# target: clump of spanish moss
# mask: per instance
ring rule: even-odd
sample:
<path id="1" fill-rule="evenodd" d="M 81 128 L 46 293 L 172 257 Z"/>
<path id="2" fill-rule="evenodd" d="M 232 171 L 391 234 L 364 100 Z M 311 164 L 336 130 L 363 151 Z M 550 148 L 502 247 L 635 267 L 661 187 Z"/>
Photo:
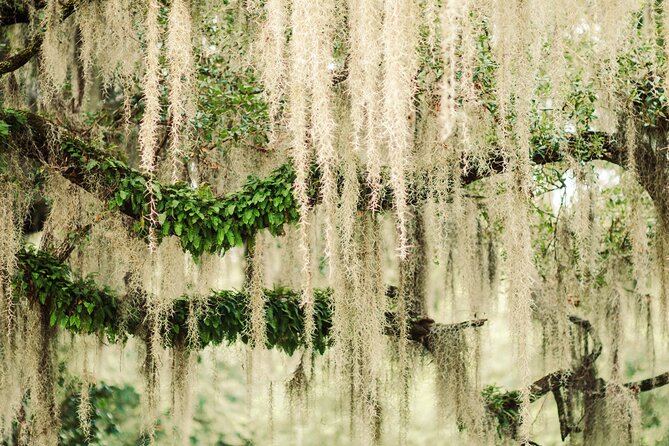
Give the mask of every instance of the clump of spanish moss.
<path id="1" fill-rule="evenodd" d="M 383 370 L 385 313 L 388 306 L 381 276 L 378 241 L 379 225 L 375 217 L 367 216 L 354 229 L 355 249 L 340 253 L 343 264 L 338 267 L 339 283 L 346 284 L 339 290 L 335 289 L 334 300 L 333 326 L 334 354 L 343 379 L 350 389 L 350 412 L 352 424 L 352 434 L 358 444 L 369 444 L 375 435 L 378 418 L 379 402 L 378 388 Z"/>
<path id="2" fill-rule="evenodd" d="M 193 381 L 195 378 L 197 370 L 197 354 L 188 346 L 183 342 L 179 342 L 171 349 L 172 357 L 172 415 L 176 429 L 176 436 L 180 444 L 185 445 L 190 444 L 190 433 L 192 421 L 192 415 L 194 403 L 193 398 Z"/>
<path id="3" fill-rule="evenodd" d="M 615 383 L 609 383 L 604 390 L 604 395 L 593 403 L 593 407 L 587 409 L 588 414 L 585 423 L 584 440 L 591 444 L 601 444 L 620 445 L 639 444 L 639 431 L 641 420 L 641 410 L 639 406 L 638 395 L 635 394 L 634 390 Z"/>
<path id="4" fill-rule="evenodd" d="M 414 122 L 412 97 L 414 88 L 413 77 L 418 64 L 416 51 L 417 27 L 416 20 L 417 12 L 413 3 L 391 0 L 385 0 L 384 5 L 384 20 L 381 38 L 383 43 L 383 84 L 382 88 L 383 108 L 383 125 L 385 132 L 385 139 L 388 149 L 388 165 L 390 169 L 390 183 L 393 189 L 394 205 L 398 229 L 398 251 L 401 258 L 407 257 L 408 249 L 407 223 L 410 211 L 407 203 L 409 194 L 407 183 L 412 156 L 411 151 L 413 136 L 411 129 Z"/>
<path id="5" fill-rule="evenodd" d="M 0 180 L 0 231 L 4 234 L 0 238 L 0 293 L 2 297 L 0 304 L 1 317 L 3 321 L 0 325 L 6 327 L 6 333 L 1 334 L 2 337 L 11 335 L 15 321 L 13 291 L 11 280 L 17 271 L 16 253 L 20 250 L 22 235 L 22 226 L 28 204 L 20 196 L 18 185 Z"/>
<path id="6" fill-rule="evenodd" d="M 450 330 L 446 328 L 439 327 L 432 329 L 430 341 L 432 346 L 436 377 L 435 381 L 438 406 L 440 418 L 456 424 L 462 431 L 464 436 L 463 440 L 473 444 L 492 444 L 494 437 L 491 431 L 491 423 L 487 415 L 481 394 L 476 385 L 479 379 L 475 375 L 477 370 L 476 357 L 469 344 L 466 333 L 462 330 Z"/>
<path id="7" fill-rule="evenodd" d="M 146 55 L 145 59 L 146 69 L 144 84 L 144 91 L 145 109 L 141 124 L 139 136 L 139 142 L 141 153 L 141 167 L 145 173 L 149 175 L 149 179 L 146 183 L 149 211 L 147 219 L 150 229 L 149 239 L 151 251 L 155 250 L 156 241 L 155 228 L 158 222 L 155 198 L 152 179 L 156 170 L 156 154 L 158 143 L 158 128 L 161 113 L 160 90 L 161 73 L 160 68 L 160 46 L 159 3 L 155 0 L 151 0 L 148 5 L 146 20 Z"/>
<path id="8" fill-rule="evenodd" d="M 263 84 L 266 89 L 266 95 L 271 123 L 271 142 L 275 142 L 277 135 L 276 128 L 278 123 L 281 107 L 280 102 L 285 94 L 286 86 L 286 72 L 287 68 L 286 55 L 286 34 L 288 18 L 288 6 L 284 0 L 269 0 L 265 6 L 265 20 L 263 24 L 257 50 L 260 54 L 259 61 L 262 68 L 261 73 Z"/>
<path id="9" fill-rule="evenodd" d="M 246 286 L 249 297 L 250 309 L 249 321 L 251 345 L 255 348 L 261 349 L 265 347 L 266 343 L 266 330 L 265 301 L 263 277 L 263 240 L 259 238 L 249 247 L 249 254 L 247 257 L 247 281 Z"/>
<path id="10" fill-rule="evenodd" d="M 170 134 L 171 138 L 169 145 L 168 154 L 172 166 L 172 181 L 178 181 L 181 176 L 182 160 L 186 154 L 183 146 L 187 145 L 190 134 L 190 120 L 194 114 L 194 102 L 191 91 L 193 87 L 194 77 L 192 47 L 192 30 L 190 12 L 188 2 L 184 0 L 175 0 L 171 5 L 168 20 L 168 30 L 166 48 L 168 63 L 170 69 L 169 112 L 171 120 Z"/>

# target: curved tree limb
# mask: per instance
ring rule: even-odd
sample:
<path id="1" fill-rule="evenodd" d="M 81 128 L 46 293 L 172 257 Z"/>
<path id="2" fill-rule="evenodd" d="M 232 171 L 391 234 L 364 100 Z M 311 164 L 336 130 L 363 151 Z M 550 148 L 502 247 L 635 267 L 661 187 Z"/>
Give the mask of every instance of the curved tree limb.
<path id="1" fill-rule="evenodd" d="M 0 76 L 14 71 L 20 68 L 26 64 L 40 52 L 44 37 L 43 31 L 38 31 L 31 40 L 30 44 L 24 49 L 0 61 Z M 29 23 L 30 17 L 29 11 L 26 5 L 20 6 L 11 6 L 0 6 L 0 25 L 4 25 L 20 23 Z M 75 12 L 77 7 L 82 3 L 89 0 L 72 0 L 61 6 L 61 21 L 65 20 Z M 37 7 L 42 8 L 45 6 L 45 2 L 41 2 Z"/>
<path id="2" fill-rule="evenodd" d="M 20 68 L 26 64 L 35 56 L 39 53 L 43 40 L 43 35 L 40 33 L 33 37 L 29 46 L 13 55 L 8 57 L 5 59 L 0 61 L 0 76 L 14 71 Z"/>
<path id="3" fill-rule="evenodd" d="M 99 287 L 89 279 L 73 279 L 71 270 L 62 262 L 62 258 L 70 253 L 76 243 L 76 237 L 84 235 L 89 227 L 75 228 L 75 236 L 61 244 L 52 254 L 42 251 L 22 250 L 18 256 L 18 266 L 21 273 L 14 279 L 14 285 L 24 291 L 46 310 L 52 326 L 61 325 L 66 329 L 75 333 L 106 335 L 109 340 L 115 342 L 122 341 L 130 335 L 144 337 L 148 334 L 145 296 L 139 290 L 121 298 L 113 290 Z M 204 300 L 202 309 L 198 313 L 199 345 L 191 347 L 204 347 L 210 343 L 216 344 L 226 341 L 231 343 L 240 340 L 248 344 L 248 296 L 243 291 L 220 290 L 214 291 Z M 306 345 L 303 330 L 304 315 L 301 306 L 301 292 L 286 288 L 265 289 L 268 348 L 277 348 L 291 354 L 298 348 Z M 314 291 L 316 296 L 316 333 L 313 346 L 322 353 L 329 345 L 332 322 L 330 299 L 332 293 L 331 289 L 319 289 Z M 170 344 L 188 339 L 188 318 L 190 297 L 185 296 L 175 301 L 162 337 Z M 452 331 L 482 326 L 487 320 L 481 319 L 450 324 L 435 324 L 432 319 L 422 318 L 411 320 L 410 340 L 426 345 L 432 329 Z M 394 334 L 399 331 L 391 328 L 386 334 Z M 122 317 L 127 310 L 131 310 L 129 316 Z M 388 322 L 391 326 L 395 321 L 389 317 Z M 124 309 L 124 305 L 132 307 Z"/>
<path id="4" fill-rule="evenodd" d="M 0 150 L 18 152 L 23 156 L 60 169 L 61 174 L 71 182 L 94 194 L 104 201 L 117 198 L 120 211 L 140 222 L 144 220 L 142 209 L 118 197 L 123 181 L 146 183 L 146 178 L 139 172 L 119 162 L 107 153 L 80 140 L 71 132 L 34 113 L 21 112 L 22 119 L 17 119 L 15 114 L 0 111 L 0 119 L 10 124 L 10 144 L 0 144 Z M 254 208 L 252 226 L 247 227 L 248 220 L 233 240 L 224 239 L 205 248 L 182 243 L 183 248 L 198 256 L 202 252 L 223 252 L 232 246 L 241 245 L 246 238 L 254 236 L 257 230 L 268 228 L 274 235 L 282 233 L 282 224 L 296 222 L 299 214 L 297 202 L 290 191 L 280 211 L 280 220 L 276 220 L 277 210 L 264 207 L 259 202 Z M 199 221 L 197 225 L 205 225 L 213 216 L 226 221 L 242 221 L 245 209 L 231 205 L 232 214 L 221 214 L 221 208 L 238 202 L 235 193 L 225 197 L 198 197 L 188 185 L 173 186 L 164 185 L 154 182 L 158 188 L 172 191 L 176 194 L 191 193 L 200 211 L 210 218 Z M 504 159 L 491 160 L 489 170 L 484 173 L 473 167 L 462 172 L 462 184 L 466 185 L 488 176 L 502 172 L 504 168 Z M 268 187 L 282 180 L 291 186 L 295 173 L 290 164 L 286 164 L 265 179 L 255 180 L 255 187 Z M 623 164 L 625 156 L 616 143 L 614 138 L 610 138 L 602 151 L 592 154 L 591 160 L 599 159 Z M 563 161 L 563 155 L 555 150 L 538 150 L 533 156 L 533 163 L 542 164 Z M 380 205 L 382 210 L 392 208 L 392 193 L 390 187 L 385 187 Z M 314 170 L 311 180 L 312 200 L 318 200 L 318 172 Z M 174 225 L 163 235 L 175 235 L 184 240 L 181 233 L 174 233 Z M 364 191 L 361 195 L 361 207 L 365 208 Z M 114 178 L 108 175 L 110 165 L 114 170 Z M 58 141 L 54 144 L 52 135 L 57 135 Z M 215 233 L 217 228 L 206 228 Z M 426 195 L 418 190 L 417 195 Z"/>

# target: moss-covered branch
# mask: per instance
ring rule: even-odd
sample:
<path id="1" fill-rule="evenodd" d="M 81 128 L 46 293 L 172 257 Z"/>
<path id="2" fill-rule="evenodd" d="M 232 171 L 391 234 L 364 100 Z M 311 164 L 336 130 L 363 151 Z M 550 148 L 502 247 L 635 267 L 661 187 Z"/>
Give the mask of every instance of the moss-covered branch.
<path id="1" fill-rule="evenodd" d="M 38 30 L 27 47 L 8 57 L 0 61 L 0 76 L 14 71 L 22 67 L 40 52 L 44 37 L 42 30 Z M 7 25 L 21 23 L 29 23 L 30 19 L 30 14 L 27 4 L 14 4 L 11 0 L 9 5 L 0 5 L 0 25 Z M 63 21 L 75 12 L 77 7 L 86 0 L 71 0 L 61 5 L 61 19 Z M 44 8 L 46 2 L 39 2 L 38 9 Z"/>
<path id="2" fill-rule="evenodd" d="M 159 217 L 157 231 L 160 237 L 174 235 L 180 239 L 183 249 L 197 257 L 204 253 L 222 253 L 252 237 L 260 230 L 267 229 L 274 235 L 282 234 L 285 224 L 297 222 L 298 206 L 292 194 L 294 173 L 289 164 L 280 167 L 266 178 L 249 177 L 246 183 L 238 192 L 217 198 L 207 187 L 193 188 L 183 182 L 166 186 L 154 180 L 153 185 Z M 86 144 L 61 128 L 55 129 L 49 121 L 35 114 L 5 111 L 0 113 L 0 121 L 5 121 L 9 125 L 8 136 L 0 139 L 0 150 L 17 152 L 32 159 L 59 168 L 60 173 L 71 182 L 89 191 L 108 203 L 110 208 L 119 210 L 135 220 L 134 229 L 141 237 L 148 234 L 147 218 L 149 210 L 145 197 L 146 191 L 146 177 L 123 162 L 94 147 Z M 49 134 L 60 133 L 55 148 L 53 141 L 49 141 Z"/>
<path id="3" fill-rule="evenodd" d="M 38 34 L 33 37 L 31 41 L 27 47 L 4 59 L 0 60 L 0 76 L 14 71 L 20 68 L 30 61 L 33 57 L 39 53 L 43 39 L 42 34 Z"/>
<path id="4" fill-rule="evenodd" d="M 15 278 L 16 298 L 24 295 L 47 308 L 50 326 L 60 326 L 73 333 L 101 335 L 111 342 L 122 342 L 129 336 L 147 337 L 149 332 L 145 299 L 141 293 L 121 298 L 109 288 L 100 287 L 90 278 L 76 278 L 69 267 L 47 253 L 40 251 L 22 250 L 18 255 L 19 272 Z M 249 343 L 248 297 L 243 291 L 221 290 L 212 292 L 198 301 L 185 296 L 176 300 L 162 327 L 162 337 L 167 347 L 191 338 L 188 332 L 190 309 L 195 308 L 198 330 L 198 347 L 238 342 Z M 301 296 L 298 291 L 285 288 L 265 289 L 267 346 L 290 354 L 306 346 L 303 323 L 304 317 L 300 304 Z M 581 366 L 571 370 L 556 371 L 540 378 L 530 385 L 531 401 L 536 401 L 551 392 L 567 389 L 601 396 L 606 383 L 595 375 L 594 363 L 601 350 L 596 341 L 592 354 L 585 355 Z M 501 436 L 513 436 L 519 423 L 520 390 L 505 391 L 493 386 L 487 386 L 482 393 L 487 409 L 496 418 Z M 314 348 L 322 354 L 330 344 L 330 333 L 332 316 L 330 304 L 331 290 L 318 288 L 315 292 L 316 302 Z M 485 319 L 445 325 L 435 324 L 430 319 L 422 318 L 411 321 L 410 338 L 430 350 L 436 340 L 431 338 L 432 328 L 458 330 L 483 326 Z M 669 372 L 650 379 L 623 384 L 634 391 L 647 391 L 669 384 Z M 591 325 L 586 321 L 572 317 L 572 322 L 594 337 Z M 386 332 L 391 335 L 398 334 L 392 327 Z M 572 432 L 570 424 L 565 432 Z"/>
<path id="5" fill-rule="evenodd" d="M 240 245 L 264 228 L 275 235 L 282 234 L 285 224 L 296 223 L 299 214 L 298 205 L 292 193 L 292 186 L 295 176 L 291 164 L 285 164 L 264 179 L 251 177 L 240 191 L 223 197 L 217 197 L 206 187 L 195 189 L 184 183 L 168 185 L 153 181 L 159 216 L 157 232 L 161 236 L 179 236 L 183 249 L 197 257 L 203 253 L 223 253 L 232 247 Z M 118 209 L 135 220 L 135 231 L 144 237 L 148 231 L 146 216 L 149 212 L 145 197 L 147 177 L 109 154 L 77 138 L 73 133 L 55 125 L 45 118 L 32 112 L 0 111 L 0 121 L 8 124 L 8 136 L 0 139 L 0 151 L 12 151 L 34 160 L 57 167 L 65 178 L 108 202 L 111 208 Z M 624 160 L 624 151 L 619 150 L 613 139 L 604 144 L 597 143 L 602 149 L 592 153 L 592 159 L 602 159 L 622 164 Z M 490 160 L 490 169 L 486 174 L 474 169 L 464 170 L 461 180 L 464 185 L 504 170 L 504 158 Z M 533 154 L 533 161 L 538 164 L 562 161 L 563 154 L 555 147 L 546 145 L 537 148 Z M 318 172 L 313 171 L 310 195 L 314 201 L 318 196 Z M 384 189 L 382 208 L 390 208 L 392 204 L 390 189 Z M 360 205 L 364 207 L 364 190 Z M 604 138 L 601 134 L 591 138 Z"/>
<path id="6" fill-rule="evenodd" d="M 148 336 L 146 302 L 141 291 L 121 298 L 111 289 L 97 286 L 91 278 L 77 278 L 66 264 L 44 251 L 23 250 L 18 253 L 18 273 L 14 281 L 17 296 L 28 296 L 48 309 L 51 326 L 60 326 L 74 333 L 95 334 L 106 337 L 110 342 L 121 342 L 131 335 L 143 337 Z M 216 343 L 250 342 L 248 326 L 248 297 L 245 292 L 234 290 L 219 290 L 194 301 L 187 296 L 177 299 L 167 317 L 162 336 L 168 346 L 179 340 L 192 339 L 188 332 L 188 320 L 191 308 L 195 308 L 194 314 L 197 319 L 199 348 Z M 301 292 L 286 288 L 265 289 L 267 348 L 277 348 L 289 354 L 306 345 L 304 334 L 304 316 L 301 306 Z M 316 330 L 313 341 L 314 348 L 321 353 L 329 346 L 332 316 L 330 303 L 331 289 L 316 289 L 315 318 Z M 482 326 L 486 320 L 477 320 L 453 324 L 434 324 L 432 320 L 421 318 L 411 322 L 409 333 L 410 339 L 424 345 L 433 328 L 456 330 Z M 397 330 L 388 329 L 388 333 L 395 334 Z M 393 318 L 389 316 L 389 324 L 393 324 Z"/>

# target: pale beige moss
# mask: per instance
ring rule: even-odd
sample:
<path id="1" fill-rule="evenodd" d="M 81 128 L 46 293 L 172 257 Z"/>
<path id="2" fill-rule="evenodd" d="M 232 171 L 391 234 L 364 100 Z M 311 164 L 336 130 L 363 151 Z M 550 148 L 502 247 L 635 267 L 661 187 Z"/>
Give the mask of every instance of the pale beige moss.
<path id="1" fill-rule="evenodd" d="M 390 168 L 390 183 L 393 189 L 395 214 L 397 219 L 398 237 L 398 253 L 403 259 L 408 253 L 409 243 L 407 229 L 410 210 L 407 203 L 408 197 L 407 177 L 411 166 L 411 150 L 413 131 L 413 111 L 414 74 L 418 67 L 417 52 L 417 35 L 416 12 L 413 3 L 396 0 L 384 0 L 384 19 L 382 31 L 383 53 L 383 79 L 382 84 L 384 137 L 388 147 L 388 164 Z"/>
<path id="2" fill-rule="evenodd" d="M 314 17 L 310 17 L 311 3 L 307 0 L 297 0 L 292 4 L 291 23 L 293 35 L 290 48 L 291 81 L 288 100 L 290 117 L 288 126 L 293 144 L 291 152 L 291 156 L 296 172 L 296 178 L 293 186 L 295 195 L 300 206 L 299 226 L 300 230 L 300 250 L 303 257 L 302 280 L 301 288 L 303 294 L 302 301 L 305 317 L 305 331 L 307 335 L 307 345 L 311 345 L 313 332 L 315 328 L 313 318 L 314 312 L 313 289 L 311 277 L 310 245 L 308 235 L 308 228 L 310 224 L 311 216 L 307 181 L 310 171 L 310 166 L 312 158 L 312 151 L 307 142 L 308 120 L 309 82 L 312 55 L 309 52 L 314 48 L 309 44 L 312 40 L 311 35 L 315 30 Z"/>
<path id="3" fill-rule="evenodd" d="M 6 288 L 3 284 L 0 294 L 3 298 L 3 308 L 4 316 L 0 321 L 0 397 L 4 403 L 0 412 L 0 438 L 6 440 L 12 437 L 13 427 L 12 423 L 18 419 L 23 402 L 23 397 L 28 388 L 32 365 L 27 361 L 34 355 L 34 351 L 29 350 L 28 338 L 29 332 L 24 315 L 27 310 L 26 304 L 19 304 L 11 308 L 10 314 L 5 305 L 7 297 Z M 26 423 L 22 423 L 25 435 L 28 431 Z"/>
<path id="4" fill-rule="evenodd" d="M 171 177 L 173 182 L 182 178 L 183 158 L 189 153 L 184 149 L 190 138 L 190 121 L 195 113 L 195 108 L 193 91 L 194 87 L 194 61 L 192 51 L 192 29 L 189 2 L 185 0 L 177 0 L 172 2 L 168 18 L 168 29 L 166 43 L 166 54 L 170 73 L 169 78 L 170 89 L 168 97 L 169 101 L 168 112 L 171 118 L 170 139 L 168 150 L 168 158 L 171 164 L 172 172 Z"/>
<path id="5" fill-rule="evenodd" d="M 510 315 L 509 320 L 514 349 L 514 354 L 518 361 L 517 367 L 523 384 L 521 393 L 522 397 L 520 412 L 522 422 L 520 428 L 520 438 L 529 438 L 529 391 L 528 387 L 531 381 L 530 366 L 530 358 L 532 311 L 532 292 L 536 275 L 532 249 L 530 229 L 528 225 L 530 217 L 527 191 L 523 191 L 519 185 L 511 177 L 509 187 L 514 188 L 507 192 L 503 198 L 505 213 L 502 241 L 505 254 L 505 262 L 504 267 L 507 279 L 507 292 Z"/>
<path id="6" fill-rule="evenodd" d="M 357 221 L 352 235 L 355 241 L 353 249 L 340 253 L 342 265 L 338 266 L 336 280 L 341 286 L 334 290 L 333 327 L 333 353 L 337 366 L 341 372 L 342 385 L 349 387 L 351 427 L 356 444 L 371 444 L 374 438 L 379 415 L 379 400 L 378 387 L 384 371 L 383 362 L 385 346 L 385 313 L 388 307 L 383 283 L 381 277 L 379 226 L 376 218 L 369 215 Z"/>
<path id="7" fill-rule="evenodd" d="M 435 373 L 435 385 L 440 419 L 450 423 L 456 423 L 464 427 L 463 439 L 471 444 L 494 444 L 496 437 L 479 390 L 476 384 L 478 380 L 475 372 L 477 371 L 475 349 L 473 353 L 465 330 L 450 331 L 446 329 L 433 329 L 431 335 L 434 347 L 432 354 L 434 359 Z"/>
<path id="8" fill-rule="evenodd" d="M 42 102 L 47 102 L 56 92 L 60 92 L 67 82 L 69 69 L 73 65 L 74 51 L 74 34 L 70 23 L 61 23 L 62 9 L 59 0 L 49 0 L 45 8 L 44 24 L 45 32 L 41 51 L 40 66 L 43 81 L 41 85 L 46 96 Z"/>
<path id="9" fill-rule="evenodd" d="M 638 444 L 641 421 L 641 410 L 638 397 L 633 390 L 616 383 L 609 383 L 606 387 L 604 397 L 594 402 L 593 407 L 589 408 L 590 416 L 585 434 L 585 441 L 591 444 L 605 444 L 615 446 Z"/>
<path id="10" fill-rule="evenodd" d="M 286 34 L 288 18 L 288 3 L 284 0 L 268 0 L 265 6 L 265 20 L 262 26 L 260 37 L 254 50 L 258 55 L 259 63 L 261 67 L 261 77 L 265 90 L 271 123 L 271 137 L 273 143 L 277 138 L 277 126 L 280 122 L 280 102 L 285 95 L 287 82 L 286 75 L 287 68 L 286 51 Z"/>
<path id="11" fill-rule="evenodd" d="M 161 72 L 160 62 L 161 46 L 161 30 L 159 22 L 159 14 L 160 6 L 158 0 L 149 0 L 145 23 L 146 31 L 146 52 L 145 59 L 146 71 L 144 77 L 144 94 L 145 108 L 140 127 L 139 140 L 141 155 L 141 161 L 140 165 L 143 171 L 151 177 L 146 183 L 147 195 L 149 206 L 149 213 L 147 220 L 150 226 L 149 234 L 150 248 L 153 252 L 156 247 L 155 227 L 157 223 L 157 217 L 155 199 L 151 178 L 156 170 L 156 153 L 158 141 L 158 130 L 161 112 L 160 93 Z"/>
<path id="12" fill-rule="evenodd" d="M 0 304 L 1 315 L 3 322 L 0 326 L 4 326 L 6 331 L 4 335 L 11 336 L 15 322 L 15 305 L 13 297 L 14 293 L 11 283 L 11 279 L 17 271 L 17 260 L 16 256 L 22 244 L 22 226 L 30 203 L 22 193 L 19 184 L 7 182 L 0 180 L 0 232 L 3 236 L 0 236 L 0 289 L 2 300 Z"/>
<path id="13" fill-rule="evenodd" d="M 172 414 L 176 437 L 174 444 L 189 445 L 191 440 L 190 434 L 192 426 L 194 405 L 193 394 L 194 381 L 197 373 L 197 353 L 191 350 L 189 346 L 181 344 L 173 347 L 171 352 L 172 354 Z"/>
<path id="14" fill-rule="evenodd" d="M 263 237 L 256 237 L 255 241 L 250 249 L 250 253 L 247 257 L 247 269 L 248 281 L 246 286 L 249 297 L 250 307 L 250 336 L 252 348 L 261 349 L 265 348 L 266 342 L 266 328 L 265 305 L 263 256 L 265 248 Z"/>
<path id="15" fill-rule="evenodd" d="M 88 348 L 89 346 L 85 339 L 83 345 L 83 369 L 80 379 L 81 379 L 79 399 L 79 404 L 77 408 L 77 415 L 79 419 L 79 424 L 82 432 L 85 438 L 90 438 L 91 426 L 91 415 L 93 408 L 90 399 L 90 389 L 93 382 L 91 373 L 89 369 Z"/>
<path id="16" fill-rule="evenodd" d="M 349 46 L 350 44 L 349 73 L 347 84 L 350 91 L 350 116 L 351 122 L 350 137 L 353 151 L 366 161 L 367 181 L 370 188 L 369 209 L 377 210 L 381 183 L 382 152 L 380 147 L 382 143 L 381 110 L 382 101 L 381 90 L 381 65 L 383 48 L 381 39 L 383 8 L 383 2 L 379 0 L 364 1 L 360 0 L 350 0 L 348 6 L 351 12 L 350 19 Z"/>
<path id="17" fill-rule="evenodd" d="M 443 140 L 447 140 L 453 133 L 457 125 L 456 108 L 457 99 L 456 94 L 457 89 L 456 85 L 457 65 L 456 48 L 462 20 L 468 11 L 468 6 L 466 1 L 451 0 L 446 2 L 442 9 L 441 20 L 442 31 L 441 35 L 442 51 L 442 55 L 444 62 L 444 72 L 442 84 L 440 114 L 441 134 Z"/>

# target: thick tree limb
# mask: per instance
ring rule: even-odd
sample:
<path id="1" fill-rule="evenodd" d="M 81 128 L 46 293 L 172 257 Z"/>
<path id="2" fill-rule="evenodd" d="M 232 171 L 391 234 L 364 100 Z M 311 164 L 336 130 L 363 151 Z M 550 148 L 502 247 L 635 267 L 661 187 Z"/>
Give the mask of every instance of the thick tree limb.
<path id="1" fill-rule="evenodd" d="M 28 47 L 5 59 L 0 61 L 0 76 L 14 71 L 20 68 L 26 64 L 35 56 L 40 52 L 44 36 L 42 31 L 38 31 L 32 39 Z M 19 23 L 28 23 L 30 19 L 28 9 L 26 5 L 20 6 L 11 6 L 0 6 L 0 25 Z M 85 0 L 71 0 L 63 5 L 61 11 L 61 21 L 65 20 L 75 12 L 77 6 Z M 44 7 L 45 3 L 40 1 L 39 8 Z"/>
<path id="2" fill-rule="evenodd" d="M 296 222 L 299 214 L 298 205 L 292 194 L 294 173 L 290 165 L 284 165 L 264 179 L 251 178 L 239 192 L 215 198 L 207 188 L 194 189 L 185 184 L 165 185 L 153 180 L 153 188 L 157 198 L 156 209 L 164 217 L 156 225 L 157 232 L 162 237 L 173 235 L 179 238 L 185 250 L 197 257 L 205 252 L 214 253 L 223 253 L 234 246 L 240 246 L 262 229 L 268 229 L 273 235 L 282 234 L 284 225 Z M 64 129 L 57 127 L 37 114 L 0 113 L 0 120 L 5 120 L 10 125 L 10 134 L 7 142 L 0 141 L 0 151 L 12 152 L 52 167 L 60 172 L 66 179 L 88 191 L 136 221 L 136 229 L 142 237 L 149 230 L 145 220 L 148 212 L 145 200 L 147 177 L 98 149 L 85 144 Z"/>
<path id="3" fill-rule="evenodd" d="M 133 178 L 146 182 L 146 178 L 139 172 L 119 163 L 106 153 L 81 141 L 69 131 L 52 123 L 47 119 L 37 114 L 26 112 L 22 123 L 11 114 L 0 112 L 0 119 L 10 123 L 10 144 L 0 145 L 3 150 L 12 150 L 26 157 L 60 169 L 66 179 L 96 195 L 105 202 L 116 195 L 118 199 L 119 187 L 124 179 Z M 202 251 L 213 252 L 223 252 L 232 246 L 241 245 L 246 238 L 255 236 L 255 231 L 267 228 L 275 234 L 281 233 L 283 223 L 295 223 L 299 214 L 297 202 L 291 194 L 282 212 L 281 220 L 277 222 L 269 214 L 276 216 L 276 210 L 263 207 L 258 203 L 253 212 L 254 221 L 252 227 L 240 228 L 239 238 L 229 243 L 225 237 L 222 242 L 214 243 L 205 249 L 185 243 L 180 233 L 173 234 L 169 231 L 164 235 L 175 235 L 181 238 L 183 248 L 198 256 Z M 221 215 L 221 209 L 235 202 L 235 193 L 226 197 L 205 198 L 193 197 L 203 215 L 208 216 L 197 224 L 205 225 L 213 215 L 229 221 L 239 221 L 243 219 L 243 207 L 231 206 L 235 210 L 232 215 Z M 503 171 L 504 159 L 493 159 L 486 174 L 472 168 L 464 172 L 461 179 L 465 185 Z M 598 159 L 622 163 L 625 157 L 612 138 L 604 150 L 593 154 L 591 160 Z M 292 181 L 294 174 L 291 166 L 287 164 L 278 169 L 274 175 L 262 180 L 254 180 L 261 186 L 276 184 L 279 174 L 283 181 Z M 542 150 L 533 155 L 533 161 L 538 164 L 557 162 L 563 160 L 563 155 L 553 150 Z M 142 223 L 145 217 L 141 209 L 124 202 L 119 205 L 121 212 Z M 391 188 L 385 188 L 381 202 L 381 209 L 392 208 Z M 312 200 L 318 200 L 318 175 L 315 171 L 312 180 Z M 114 165 L 116 177 L 110 181 L 105 169 L 110 163 Z M 189 190 L 188 186 L 182 185 L 174 193 L 178 195 Z M 154 182 L 160 189 L 169 189 L 166 185 Z M 365 208 L 363 191 L 361 195 L 361 208 Z M 58 140 L 54 144 L 52 135 L 57 135 Z M 216 228 L 207 228 L 207 230 L 216 232 Z M 59 150 L 66 146 L 69 150 Z"/>
<path id="4" fill-rule="evenodd" d="M 70 269 L 57 257 L 46 252 L 21 251 L 18 256 L 18 265 L 21 272 L 14 281 L 15 286 L 23 290 L 46 309 L 52 325 L 59 324 L 72 332 L 105 335 L 112 342 L 122 341 L 129 335 L 144 337 L 148 335 L 146 304 L 144 294 L 138 291 L 122 298 L 109 289 L 99 287 L 90 280 L 73 279 Z M 203 302 L 197 314 L 199 333 L 198 347 L 205 347 L 208 343 L 234 342 L 240 340 L 248 344 L 248 296 L 242 291 L 222 290 L 213 292 Z M 301 306 L 301 292 L 286 288 L 265 289 L 268 348 L 275 347 L 291 354 L 298 348 L 306 345 L 303 330 L 304 315 Z M 332 290 L 319 288 L 316 292 L 316 333 L 313 347 L 322 352 L 329 346 L 332 321 L 330 299 Z M 175 301 L 162 337 L 170 344 L 190 338 L 188 332 L 189 297 L 185 296 Z M 411 321 L 411 340 L 425 345 L 433 329 L 452 331 L 483 326 L 486 320 L 482 319 L 451 324 L 436 324 L 430 319 L 422 318 Z M 68 255 L 74 243 L 66 240 L 56 251 L 56 255 Z M 79 236 L 86 231 L 85 227 L 75 231 Z M 396 328 L 388 333 L 397 333 Z M 132 307 L 125 310 L 124 305 Z"/>
<path id="5" fill-rule="evenodd" d="M 20 68 L 26 64 L 35 56 L 39 53 L 43 40 L 43 36 L 41 33 L 34 36 L 29 46 L 15 54 L 1 61 L 0 62 L 0 76 L 14 71 Z"/>
<path id="6" fill-rule="evenodd" d="M 597 139 L 602 141 L 603 145 L 601 150 L 591 154 L 586 158 L 577 159 L 583 162 L 599 160 L 606 161 L 625 167 L 627 154 L 616 136 L 600 132 L 592 132 L 586 136 L 589 140 L 593 140 Z M 501 173 L 505 170 L 506 164 L 506 159 L 500 154 L 490 160 L 488 164 L 489 168 L 487 171 L 481 171 L 474 168 L 463 169 L 461 181 L 464 186 L 490 176 Z M 539 165 L 544 165 L 564 161 L 566 160 L 566 154 L 556 148 L 537 148 L 531 155 L 532 163 Z"/>

